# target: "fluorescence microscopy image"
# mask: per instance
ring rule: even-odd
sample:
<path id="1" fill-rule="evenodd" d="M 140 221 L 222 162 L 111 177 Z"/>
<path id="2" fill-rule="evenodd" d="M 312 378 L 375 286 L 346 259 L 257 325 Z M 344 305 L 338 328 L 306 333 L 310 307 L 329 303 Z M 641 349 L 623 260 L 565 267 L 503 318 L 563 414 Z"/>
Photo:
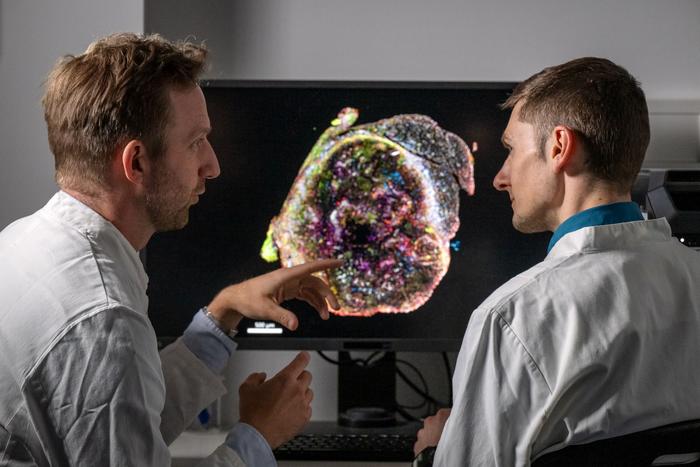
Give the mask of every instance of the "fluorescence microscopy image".
<path id="1" fill-rule="evenodd" d="M 272 219 L 261 252 L 262 259 L 288 267 L 320 258 L 337 258 L 345 260 L 342 266 L 323 275 L 338 298 L 342 308 L 332 311 L 335 315 L 367 317 L 380 313 L 406 313 L 414 311 L 427 301 L 447 271 L 450 263 L 450 242 L 459 228 L 459 192 L 461 188 L 474 195 L 474 157 L 462 138 L 441 128 L 429 116 L 414 114 L 400 115 L 353 127 L 359 115 L 356 109 L 344 108 L 320 137 L 301 166 L 278 215 Z"/>

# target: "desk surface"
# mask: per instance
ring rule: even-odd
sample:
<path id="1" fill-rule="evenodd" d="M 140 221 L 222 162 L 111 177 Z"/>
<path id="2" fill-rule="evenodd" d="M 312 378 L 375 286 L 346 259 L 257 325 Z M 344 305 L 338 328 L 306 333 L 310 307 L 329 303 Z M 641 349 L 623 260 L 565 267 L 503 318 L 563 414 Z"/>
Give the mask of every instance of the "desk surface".
<path id="1" fill-rule="evenodd" d="M 172 467 L 194 467 L 197 462 L 211 453 L 224 442 L 227 431 L 215 429 L 200 431 L 186 431 L 171 444 L 170 449 L 172 460 Z M 411 463 L 401 462 L 384 462 L 372 461 L 360 462 L 338 461 L 291 461 L 283 460 L 278 462 L 280 467 L 315 466 L 352 467 L 408 467 Z M 305 431 L 312 431 L 316 428 L 325 424 L 324 422 L 312 422 L 311 427 Z"/>

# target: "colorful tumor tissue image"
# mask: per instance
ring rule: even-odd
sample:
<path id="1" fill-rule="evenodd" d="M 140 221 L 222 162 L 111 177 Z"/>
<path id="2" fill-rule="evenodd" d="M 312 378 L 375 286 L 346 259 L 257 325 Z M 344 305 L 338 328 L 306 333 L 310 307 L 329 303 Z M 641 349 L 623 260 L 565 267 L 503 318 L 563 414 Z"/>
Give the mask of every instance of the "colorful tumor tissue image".
<path id="1" fill-rule="evenodd" d="M 359 115 L 356 109 L 344 108 L 320 137 L 303 163 L 277 216 L 272 219 L 260 255 L 268 262 L 280 261 L 285 268 L 320 258 L 337 258 L 345 261 L 339 268 L 318 274 L 330 285 L 342 307 L 330 312 L 340 316 L 370 317 L 378 313 L 411 313 L 427 302 L 449 268 L 450 260 L 450 242 L 459 228 L 459 188 L 473 196 L 475 190 L 473 154 L 461 138 L 441 128 L 428 116 L 416 114 L 397 115 L 371 123 L 353 126 Z"/>

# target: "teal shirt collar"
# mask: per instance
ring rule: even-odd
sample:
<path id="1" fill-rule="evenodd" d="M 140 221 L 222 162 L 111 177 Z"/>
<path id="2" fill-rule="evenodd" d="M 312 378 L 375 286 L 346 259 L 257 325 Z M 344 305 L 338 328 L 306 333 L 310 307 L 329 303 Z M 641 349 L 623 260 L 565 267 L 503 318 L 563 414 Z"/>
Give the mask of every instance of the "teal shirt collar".
<path id="1" fill-rule="evenodd" d="M 635 202 L 620 202 L 599 206 L 582 211 L 566 219 L 554 232 L 548 247 L 548 254 L 559 239 L 568 233 L 578 230 L 585 227 L 612 224 L 643 220 L 640 208 Z"/>

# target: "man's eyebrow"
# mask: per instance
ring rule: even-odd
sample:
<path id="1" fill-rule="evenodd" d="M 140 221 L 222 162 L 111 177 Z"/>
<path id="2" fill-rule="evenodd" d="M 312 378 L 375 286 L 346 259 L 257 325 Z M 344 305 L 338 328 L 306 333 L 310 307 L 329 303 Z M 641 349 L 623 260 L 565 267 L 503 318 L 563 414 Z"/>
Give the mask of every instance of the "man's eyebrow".
<path id="1" fill-rule="evenodd" d="M 208 136 L 211 132 L 212 130 L 211 126 L 202 126 L 192 131 L 189 136 L 191 138 L 202 135 Z"/>

